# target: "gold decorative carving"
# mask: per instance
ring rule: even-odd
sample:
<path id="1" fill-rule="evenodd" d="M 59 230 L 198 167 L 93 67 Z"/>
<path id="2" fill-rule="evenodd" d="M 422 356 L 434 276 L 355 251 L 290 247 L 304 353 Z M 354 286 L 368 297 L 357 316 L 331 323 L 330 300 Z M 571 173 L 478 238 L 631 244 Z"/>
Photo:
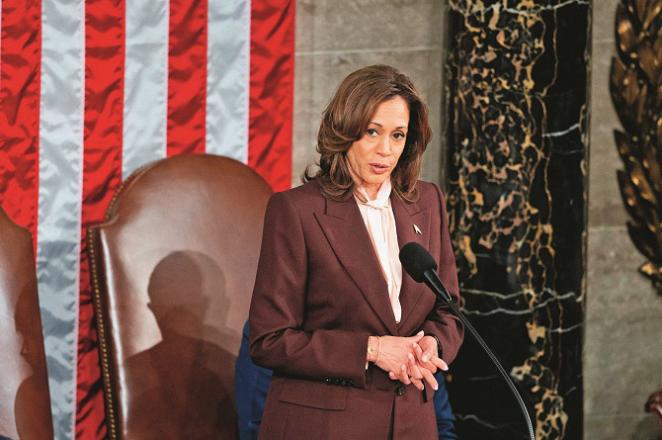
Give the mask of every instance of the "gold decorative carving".
<path id="1" fill-rule="evenodd" d="M 614 132 L 617 149 L 625 168 L 616 172 L 622 198 L 630 219 L 627 223 L 628 232 L 634 245 L 648 259 L 638 270 L 650 278 L 658 293 L 662 296 L 662 227 L 661 208 L 662 116 L 662 0 L 622 0 L 617 7 L 615 23 L 617 54 L 612 59 L 610 78 L 611 97 L 623 128 Z"/>

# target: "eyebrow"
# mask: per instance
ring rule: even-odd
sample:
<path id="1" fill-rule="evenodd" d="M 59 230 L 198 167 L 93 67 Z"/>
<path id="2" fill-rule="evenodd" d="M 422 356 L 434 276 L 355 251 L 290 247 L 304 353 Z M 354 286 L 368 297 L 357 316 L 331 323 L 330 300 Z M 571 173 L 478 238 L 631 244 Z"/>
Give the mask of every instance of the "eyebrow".
<path id="1" fill-rule="evenodd" d="M 369 124 L 373 124 L 379 126 L 381 128 L 383 128 L 383 125 L 379 123 L 372 121 L 371 120 Z M 407 129 L 407 127 L 405 126 L 399 126 L 395 128 L 398 129 Z"/>

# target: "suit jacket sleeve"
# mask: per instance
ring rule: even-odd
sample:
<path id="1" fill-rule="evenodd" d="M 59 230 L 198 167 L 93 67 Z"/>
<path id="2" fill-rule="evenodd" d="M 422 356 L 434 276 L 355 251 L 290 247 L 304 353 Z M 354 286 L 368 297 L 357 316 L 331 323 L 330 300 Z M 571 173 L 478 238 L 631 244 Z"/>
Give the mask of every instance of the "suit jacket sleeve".
<path id="1" fill-rule="evenodd" d="M 306 282 L 308 266 L 305 236 L 299 214 L 286 193 L 278 193 L 271 198 L 266 211 L 261 251 L 249 316 L 251 341 L 250 350 L 253 360 L 260 366 L 272 369 L 278 373 L 318 380 L 329 377 L 350 379 L 355 386 L 365 387 L 365 369 L 368 334 L 346 330 L 326 329 L 303 330 L 306 302 Z"/>
<path id="2" fill-rule="evenodd" d="M 434 334 L 440 340 L 442 352 L 438 354 L 445 361 L 450 364 L 455 358 L 463 340 L 464 332 L 464 327 L 460 320 L 451 313 L 445 302 L 438 300 L 432 312 L 428 316 L 422 327 L 426 334 Z M 441 250 L 438 259 L 438 273 L 442 282 L 455 302 L 459 303 L 460 299 L 456 265 L 448 227 L 448 219 L 444 195 L 436 185 L 434 185 L 439 199 L 441 223 L 440 239 L 441 243 Z"/>

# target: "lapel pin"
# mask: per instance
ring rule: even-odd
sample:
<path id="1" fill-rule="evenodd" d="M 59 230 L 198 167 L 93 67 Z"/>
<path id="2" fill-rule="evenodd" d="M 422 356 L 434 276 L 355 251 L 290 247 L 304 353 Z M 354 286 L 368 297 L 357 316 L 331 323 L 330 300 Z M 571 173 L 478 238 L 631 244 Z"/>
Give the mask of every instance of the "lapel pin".
<path id="1" fill-rule="evenodd" d="M 413 224 L 413 228 L 416 234 L 418 235 L 422 235 L 422 232 L 419 227 L 415 224 Z"/>

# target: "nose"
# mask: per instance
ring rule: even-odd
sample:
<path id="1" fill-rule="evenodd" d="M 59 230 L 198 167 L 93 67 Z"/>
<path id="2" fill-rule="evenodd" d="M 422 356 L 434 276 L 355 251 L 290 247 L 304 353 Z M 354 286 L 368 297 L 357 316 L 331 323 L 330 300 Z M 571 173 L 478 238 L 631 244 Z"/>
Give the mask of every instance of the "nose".
<path id="1" fill-rule="evenodd" d="M 389 156 L 391 153 L 391 141 L 389 136 L 385 135 L 380 139 L 377 150 L 377 154 L 378 154 L 382 156 Z"/>

